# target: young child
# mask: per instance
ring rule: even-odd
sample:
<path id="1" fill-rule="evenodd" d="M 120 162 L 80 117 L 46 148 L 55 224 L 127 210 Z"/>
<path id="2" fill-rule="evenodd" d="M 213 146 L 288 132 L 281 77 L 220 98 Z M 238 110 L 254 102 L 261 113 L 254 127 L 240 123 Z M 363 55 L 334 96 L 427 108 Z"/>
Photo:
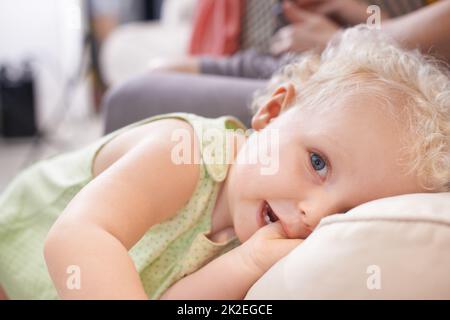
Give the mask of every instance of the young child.
<path id="1" fill-rule="evenodd" d="M 9 298 L 16 299 L 178 299 L 242 299 L 250 287 L 277 261 L 308 237 L 323 217 L 346 211 L 362 203 L 379 198 L 408 193 L 450 191 L 450 82 L 448 74 L 416 52 L 406 52 L 377 32 L 358 27 L 346 31 L 319 56 L 312 54 L 287 67 L 271 84 L 276 87 L 270 96 L 262 95 L 255 103 L 258 107 L 251 124 L 256 131 L 246 139 L 241 122 L 229 117 L 210 119 L 182 113 L 153 117 L 122 129 L 81 150 L 42 161 L 30 167 L 16 178 L 0 198 L 0 283 Z M 270 154 L 270 168 L 262 161 L 249 161 Z"/>

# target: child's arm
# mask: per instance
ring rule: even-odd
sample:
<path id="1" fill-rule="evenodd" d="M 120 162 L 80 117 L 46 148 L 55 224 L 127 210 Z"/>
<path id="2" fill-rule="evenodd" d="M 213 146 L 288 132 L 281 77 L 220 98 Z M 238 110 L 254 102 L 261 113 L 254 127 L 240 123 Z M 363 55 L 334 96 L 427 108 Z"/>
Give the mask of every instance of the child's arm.
<path id="1" fill-rule="evenodd" d="M 268 225 L 260 229 L 248 240 L 243 244 L 212 261 L 202 268 L 177 282 L 162 295 L 161 299 L 243 299 L 250 288 L 270 267 L 302 242 L 304 240 L 296 239 L 287 239 L 283 231 L 280 223 L 276 222 Z"/>
<path id="2" fill-rule="evenodd" d="M 95 166 L 101 173 L 93 180 L 74 198 L 49 232 L 45 245 L 45 257 L 50 274 L 61 298 L 68 299 L 141 299 L 147 298 L 128 251 L 144 234 L 153 225 L 171 217 L 189 200 L 198 182 L 199 168 L 197 164 L 177 165 L 171 159 L 172 148 L 177 143 L 171 140 L 172 130 L 181 129 L 188 130 L 191 136 L 195 137 L 191 126 L 179 120 L 162 120 L 140 127 L 120 136 L 109 143 L 97 156 Z M 193 152 L 198 152 L 195 139 L 193 138 Z M 77 288 L 77 276 L 81 288 Z"/>

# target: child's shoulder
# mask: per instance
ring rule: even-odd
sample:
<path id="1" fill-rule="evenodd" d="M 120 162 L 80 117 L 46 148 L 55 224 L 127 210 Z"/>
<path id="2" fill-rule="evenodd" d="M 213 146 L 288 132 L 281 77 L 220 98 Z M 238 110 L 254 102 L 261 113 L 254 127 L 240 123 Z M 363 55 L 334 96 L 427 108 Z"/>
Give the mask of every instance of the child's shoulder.
<path id="1" fill-rule="evenodd" d="M 222 148 L 223 143 L 222 139 L 228 130 L 245 129 L 244 125 L 236 118 L 229 116 L 224 116 L 216 118 L 208 118 L 193 114 L 179 112 L 154 116 L 132 124 L 110 135 L 110 139 L 100 149 L 93 163 L 92 171 L 95 177 L 105 170 L 115 162 L 133 149 L 138 147 L 146 150 L 151 153 L 156 153 L 155 146 L 162 157 L 169 157 L 173 164 L 189 164 L 193 167 L 198 167 L 201 158 L 204 158 L 204 151 L 213 149 Z M 227 172 L 225 163 L 217 165 L 220 159 L 214 159 L 206 164 L 206 168 L 213 178 L 218 181 L 222 181 Z M 225 154 L 229 152 L 225 150 L 216 154 Z M 216 138 L 217 132 L 222 137 Z"/>
<path id="2" fill-rule="evenodd" d="M 157 146 L 159 152 L 170 154 L 176 143 L 174 138 L 179 132 L 191 138 L 192 143 L 191 147 L 193 152 L 199 152 L 195 137 L 194 128 L 190 123 L 180 118 L 170 117 L 162 118 L 157 121 L 151 121 L 134 126 L 131 126 L 119 133 L 106 143 L 99 151 L 93 163 L 93 170 L 95 177 L 102 172 L 115 162 L 133 149 L 139 147 L 144 148 L 148 146 L 148 152 L 156 152 L 153 147 Z"/>

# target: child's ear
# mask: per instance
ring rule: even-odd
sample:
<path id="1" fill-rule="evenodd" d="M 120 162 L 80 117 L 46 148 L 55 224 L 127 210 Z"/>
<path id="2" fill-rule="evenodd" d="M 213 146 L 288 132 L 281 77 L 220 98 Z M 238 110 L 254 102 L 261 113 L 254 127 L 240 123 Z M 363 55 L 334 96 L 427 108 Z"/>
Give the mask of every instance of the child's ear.
<path id="1" fill-rule="evenodd" d="M 275 118 L 290 107 L 293 103 L 295 99 L 296 93 L 295 87 L 291 82 L 285 85 L 278 88 L 272 95 L 268 102 L 259 108 L 255 114 L 252 119 L 252 128 L 258 131 L 262 129 L 269 124 L 271 120 Z"/>

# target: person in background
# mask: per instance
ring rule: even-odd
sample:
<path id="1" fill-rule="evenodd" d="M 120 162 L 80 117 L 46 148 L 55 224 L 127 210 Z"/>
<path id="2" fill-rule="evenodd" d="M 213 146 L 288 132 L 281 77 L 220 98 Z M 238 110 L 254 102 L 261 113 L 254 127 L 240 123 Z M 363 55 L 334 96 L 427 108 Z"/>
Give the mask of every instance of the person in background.
<path id="1" fill-rule="evenodd" d="M 333 35 L 344 28 L 367 22 L 369 15 L 367 11 L 368 5 L 378 5 L 381 10 L 381 21 L 384 29 L 396 39 L 404 43 L 409 47 L 417 45 L 426 53 L 431 47 L 435 47 L 435 53 L 445 60 L 449 61 L 450 55 L 446 47 L 448 28 L 445 12 L 448 3 L 438 4 L 443 10 L 424 6 L 438 1 L 407 1 L 373 0 L 369 1 L 355 0 L 240 0 L 242 21 L 235 23 L 234 30 L 241 31 L 236 51 L 190 51 L 190 55 L 183 59 L 163 61 L 153 67 L 150 71 L 169 71 L 263 79 L 267 79 L 282 66 L 298 58 L 299 54 L 311 50 L 322 51 Z M 433 20 L 439 23 L 433 23 L 421 36 L 407 30 L 415 30 L 418 20 Z M 220 10 L 224 13 L 227 0 L 215 1 L 215 6 L 210 5 L 208 9 L 212 12 Z M 197 18 L 202 16 L 205 6 L 211 0 L 199 0 Z M 194 24 L 193 37 L 192 41 L 199 41 L 195 36 L 199 31 L 199 24 Z M 229 36 L 218 33 L 216 39 Z M 209 38 L 202 38 L 207 43 Z M 206 28 L 204 22 L 200 27 Z"/>
<path id="2" fill-rule="evenodd" d="M 251 114 L 249 106 L 255 93 L 263 89 L 267 84 L 267 77 L 280 67 L 279 62 L 284 55 L 276 56 L 258 53 L 252 54 L 243 52 L 227 57 L 218 58 L 204 57 L 190 58 L 195 64 L 185 64 L 188 70 L 180 70 L 180 65 L 168 65 L 157 72 L 145 72 L 111 89 L 103 102 L 104 116 L 104 131 L 108 133 L 133 122 L 150 116 L 168 112 L 190 112 L 210 117 L 214 117 L 226 114 L 235 116 L 250 126 Z M 450 21 L 450 0 L 442 0 L 424 7 L 426 1 L 406 1 L 415 4 L 419 9 L 397 18 L 382 19 L 382 29 L 406 48 L 411 49 L 419 49 L 424 53 L 433 55 L 445 62 L 450 63 L 450 43 L 449 39 Z M 310 0 L 308 5 L 298 1 L 284 4 L 284 10 L 291 11 L 291 19 L 297 22 L 278 31 L 279 41 L 272 41 L 272 50 L 282 51 L 304 50 L 293 45 L 305 42 L 306 36 L 320 33 L 324 36 L 326 28 L 316 27 L 332 21 L 348 21 L 349 24 L 367 20 L 366 5 L 349 11 L 348 6 L 356 6 L 358 2 L 349 0 L 319 1 Z M 383 6 L 385 12 L 392 16 L 416 9 L 413 5 L 400 7 L 401 1 L 384 1 L 387 5 Z M 269 53 L 271 37 L 267 35 L 257 39 L 267 39 L 258 43 Z M 320 38 L 310 36 L 311 41 Z M 247 12 L 251 8 L 247 5 Z M 358 20 L 349 20 L 356 17 Z M 347 16 L 350 11 L 352 16 Z"/>

